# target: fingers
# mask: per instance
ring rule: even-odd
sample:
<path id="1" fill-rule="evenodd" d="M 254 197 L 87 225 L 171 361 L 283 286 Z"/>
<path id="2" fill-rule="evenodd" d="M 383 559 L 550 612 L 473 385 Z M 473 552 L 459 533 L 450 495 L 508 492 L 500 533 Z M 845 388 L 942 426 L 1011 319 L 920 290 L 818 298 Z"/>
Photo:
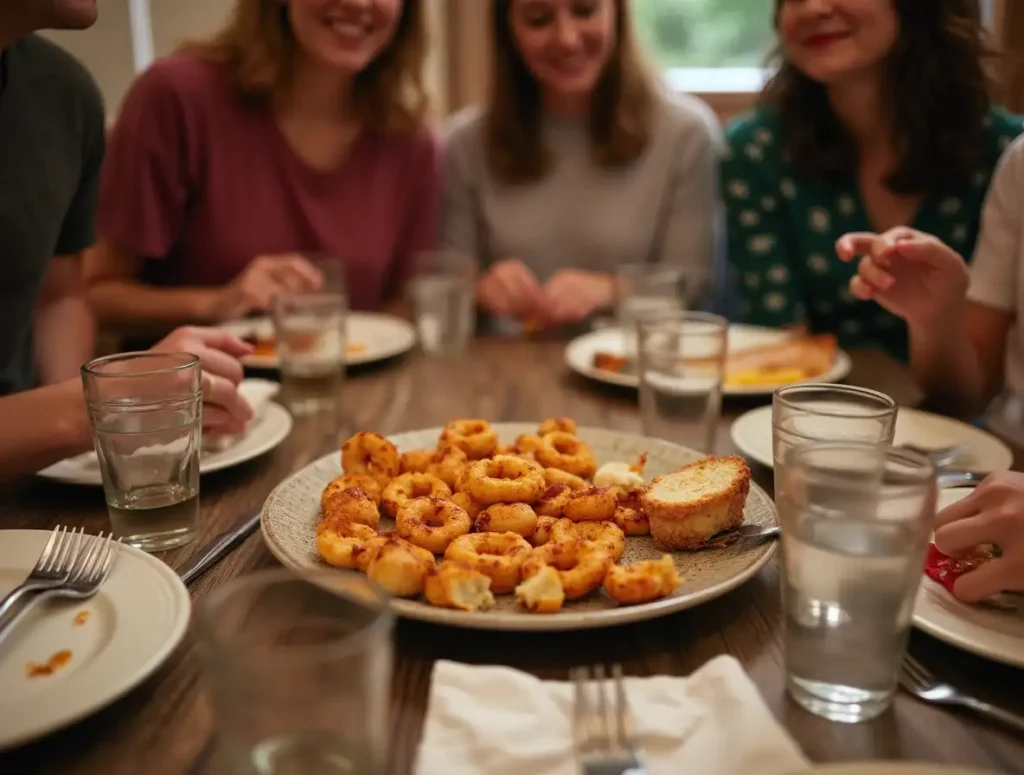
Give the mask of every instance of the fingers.
<path id="1" fill-rule="evenodd" d="M 860 255 L 870 255 L 875 248 L 880 246 L 882 239 L 879 235 L 869 232 L 853 232 L 842 236 L 837 240 L 835 248 L 838 257 L 846 263 Z"/>
<path id="2" fill-rule="evenodd" d="M 864 256 L 860 261 L 858 268 L 858 276 L 866 285 L 877 293 L 885 292 L 891 288 L 895 282 L 894 276 L 884 269 L 872 258 L 868 256 Z"/>
<path id="3" fill-rule="evenodd" d="M 968 496 L 950 505 L 938 512 L 935 522 L 936 530 L 979 513 L 985 504 L 987 488 L 983 486 L 973 490 Z"/>
<path id="4" fill-rule="evenodd" d="M 213 418 L 226 417 L 226 424 L 240 425 L 242 430 L 253 415 L 252 407 L 236 389 L 236 385 L 224 378 L 204 370 L 202 377 L 204 408 L 204 419 L 208 410 L 213 411 Z"/>
<path id="5" fill-rule="evenodd" d="M 541 289 L 534 275 L 522 262 L 515 260 L 507 260 L 495 265 L 481 281 L 481 296 L 489 310 L 496 315 L 520 318 L 521 319 L 539 316 L 545 305 Z"/>
<path id="6" fill-rule="evenodd" d="M 868 301 L 876 299 L 878 291 L 868 284 L 859 276 L 855 276 L 850 280 L 849 288 L 852 295 L 857 298 Z"/>
<path id="7" fill-rule="evenodd" d="M 570 271 L 555 273 L 544 289 L 550 322 L 557 324 L 565 324 L 578 322 L 587 318 L 611 301 L 613 293 L 613 285 L 611 279 L 603 275 Z"/>
<path id="8" fill-rule="evenodd" d="M 298 255 L 291 255 L 279 259 L 273 271 L 276 279 L 289 290 L 296 291 L 318 290 L 323 286 L 324 278 L 320 270 L 308 261 L 305 257 Z"/>
<path id="9" fill-rule="evenodd" d="M 1021 585 L 1021 581 L 1013 579 L 1012 565 L 1008 560 L 1001 558 L 988 561 L 979 567 L 959 577 L 954 584 L 954 595 L 962 601 L 971 603 L 980 601 L 1003 592 L 1012 590 Z"/>
<path id="10" fill-rule="evenodd" d="M 202 418 L 204 434 L 232 434 L 243 433 L 247 426 L 246 422 L 234 417 L 222 408 L 209 404 L 204 404 Z"/>
<path id="11" fill-rule="evenodd" d="M 993 542 L 992 526 L 983 514 L 977 514 L 947 524 L 936 530 L 934 538 L 935 545 L 942 553 L 952 557 L 961 556 L 975 549 L 980 544 Z"/>

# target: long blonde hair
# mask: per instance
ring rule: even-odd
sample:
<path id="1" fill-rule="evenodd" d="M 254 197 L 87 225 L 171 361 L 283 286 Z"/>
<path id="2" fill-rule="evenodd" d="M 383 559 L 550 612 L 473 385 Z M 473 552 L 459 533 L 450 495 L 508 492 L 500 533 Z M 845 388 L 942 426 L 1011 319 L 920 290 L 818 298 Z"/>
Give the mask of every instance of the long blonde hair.
<path id="1" fill-rule="evenodd" d="M 362 71 L 356 75 L 352 92 L 353 108 L 358 119 L 366 128 L 388 133 L 414 132 L 423 125 L 429 110 L 429 99 L 423 78 L 428 42 L 422 0 L 405 0 L 394 36 L 385 49 Z M 235 87 L 244 98 L 254 100 L 270 100 L 288 87 L 296 43 L 289 23 L 287 6 L 278 0 L 237 0 L 229 23 L 209 39 L 185 44 L 181 49 L 226 64 Z"/>

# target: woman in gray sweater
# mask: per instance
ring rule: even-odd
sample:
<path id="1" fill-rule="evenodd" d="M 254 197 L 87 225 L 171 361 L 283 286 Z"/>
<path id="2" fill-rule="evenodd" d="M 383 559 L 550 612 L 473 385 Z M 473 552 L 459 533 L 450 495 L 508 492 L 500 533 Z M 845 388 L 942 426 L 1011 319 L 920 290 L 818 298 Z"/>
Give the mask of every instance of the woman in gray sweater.
<path id="1" fill-rule="evenodd" d="M 615 268 L 621 264 L 656 263 L 682 269 L 688 305 L 701 307 L 710 292 L 716 248 L 716 171 L 720 129 L 711 109 L 695 98 L 668 94 L 647 69 L 633 32 L 629 4 L 623 0 L 496 0 L 493 13 L 492 89 L 487 106 L 455 115 L 448 130 L 445 170 L 445 198 L 440 240 L 443 246 L 475 255 L 482 265 L 477 297 L 484 312 L 543 328 L 580 322 L 613 303 Z"/>

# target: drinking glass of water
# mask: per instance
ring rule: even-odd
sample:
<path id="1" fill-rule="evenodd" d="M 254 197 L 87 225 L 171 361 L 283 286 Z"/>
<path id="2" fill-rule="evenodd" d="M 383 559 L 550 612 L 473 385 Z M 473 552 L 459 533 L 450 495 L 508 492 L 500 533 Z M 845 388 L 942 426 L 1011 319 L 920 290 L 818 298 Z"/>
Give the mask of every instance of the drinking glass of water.
<path id="1" fill-rule="evenodd" d="M 384 775 L 387 715 L 390 693 L 393 619 L 386 594 L 363 575 L 325 569 L 297 575 L 283 568 L 253 573 L 230 581 L 211 593 L 199 606 L 200 650 L 212 699 L 225 771 L 237 775 Z"/>
<path id="2" fill-rule="evenodd" d="M 636 325 L 642 318 L 680 311 L 684 308 L 684 278 L 680 270 L 655 264 L 624 264 L 617 267 L 615 278 L 615 313 L 616 323 L 623 333 L 624 356 L 632 357 L 636 356 Z"/>
<path id="3" fill-rule="evenodd" d="M 298 417 L 336 410 L 345 385 L 347 297 L 337 284 L 340 280 L 336 278 L 334 284 L 318 292 L 281 294 L 273 300 L 273 317 L 283 396 L 290 411 Z"/>
<path id="4" fill-rule="evenodd" d="M 728 322 L 724 317 L 705 313 L 680 311 L 642 318 L 635 327 L 638 333 L 639 399 L 643 433 L 648 436 L 664 439 L 709 454 L 713 453 L 715 437 L 721 410 L 721 394 L 727 348 Z"/>
<path id="5" fill-rule="evenodd" d="M 475 287 L 477 271 L 476 261 L 472 256 L 453 250 L 440 250 L 420 254 L 418 258 L 418 272 L 409 285 L 420 346 L 423 352 L 430 355 L 454 355 L 464 352 L 473 337 L 476 325 Z"/>
<path id="6" fill-rule="evenodd" d="M 788 506 L 781 516 L 785 664 L 788 692 L 805 710 L 833 721 L 852 723 L 872 719 L 888 709 L 894 696 L 936 508 L 937 492 L 935 468 L 926 456 L 877 444 L 844 441 L 812 442 L 788 450 L 781 484 Z"/>
<path id="7" fill-rule="evenodd" d="M 194 538 L 199 524 L 199 461 L 202 425 L 202 393 L 200 360 L 190 353 L 136 352 L 98 358 L 84 365 L 81 372 L 94 445 L 98 456 L 112 530 L 126 543 L 147 551 L 159 551 L 186 544 Z"/>

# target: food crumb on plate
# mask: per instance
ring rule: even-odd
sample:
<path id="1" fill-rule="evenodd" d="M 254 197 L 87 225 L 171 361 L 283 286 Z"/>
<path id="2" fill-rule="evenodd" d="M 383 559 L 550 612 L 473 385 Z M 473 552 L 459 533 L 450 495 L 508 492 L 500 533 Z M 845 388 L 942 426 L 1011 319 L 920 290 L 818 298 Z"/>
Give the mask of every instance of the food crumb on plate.
<path id="1" fill-rule="evenodd" d="M 83 610 L 76 614 L 73 620 L 73 626 L 82 626 L 87 622 L 90 615 L 90 610 Z"/>
<path id="2" fill-rule="evenodd" d="M 72 660 L 72 652 L 69 650 L 61 650 L 52 655 L 46 663 L 33 663 L 31 662 L 26 665 L 26 673 L 28 677 L 35 677 L 52 675 L 58 670 L 66 666 Z"/>

